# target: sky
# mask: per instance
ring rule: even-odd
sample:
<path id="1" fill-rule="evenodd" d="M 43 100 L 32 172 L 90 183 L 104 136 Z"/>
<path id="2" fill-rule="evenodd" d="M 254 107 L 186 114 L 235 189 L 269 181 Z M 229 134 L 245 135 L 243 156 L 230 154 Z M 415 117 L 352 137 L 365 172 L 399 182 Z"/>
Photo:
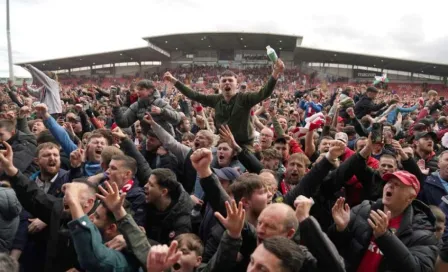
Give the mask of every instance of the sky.
<path id="1" fill-rule="evenodd" d="M 331 0 L 300 1 L 296 0 L 220 0 L 76 0 L 10 0 L 11 32 L 14 63 L 65 57 L 145 46 L 147 44 L 140 38 L 166 34 L 192 32 L 229 31 L 264 32 L 303 36 L 303 46 L 417 60 L 448 64 L 448 29 L 444 26 L 448 1 L 422 1 L 382 0 L 371 1 Z M 6 27 L 6 1 L 0 1 L 0 73 L 8 70 Z"/>

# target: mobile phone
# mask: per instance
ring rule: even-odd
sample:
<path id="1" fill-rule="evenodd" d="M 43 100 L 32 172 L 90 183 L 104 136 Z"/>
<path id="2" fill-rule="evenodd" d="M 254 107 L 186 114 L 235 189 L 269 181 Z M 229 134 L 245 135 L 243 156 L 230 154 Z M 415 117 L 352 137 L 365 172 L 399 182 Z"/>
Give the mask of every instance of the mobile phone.
<path id="1" fill-rule="evenodd" d="M 371 135 L 372 143 L 376 144 L 381 143 L 382 143 L 383 129 L 383 124 L 381 123 L 373 123 L 372 126 Z"/>

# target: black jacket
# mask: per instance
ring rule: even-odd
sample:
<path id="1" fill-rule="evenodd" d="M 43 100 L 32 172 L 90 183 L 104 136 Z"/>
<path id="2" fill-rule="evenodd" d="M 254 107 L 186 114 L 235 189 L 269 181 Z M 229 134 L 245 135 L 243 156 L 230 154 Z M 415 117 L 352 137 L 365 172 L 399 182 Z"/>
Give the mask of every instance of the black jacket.
<path id="1" fill-rule="evenodd" d="M 367 95 L 365 95 L 361 97 L 361 98 L 355 105 L 354 110 L 356 117 L 359 118 L 359 119 L 368 114 L 371 114 L 371 112 L 377 111 L 386 106 L 386 103 L 376 104 L 375 105 L 371 98 L 367 97 Z"/>
<path id="2" fill-rule="evenodd" d="M 36 139 L 34 135 L 28 135 L 20 131 L 16 131 L 16 132 L 7 142 L 11 145 L 13 152 L 13 162 L 15 167 L 19 169 L 23 173 L 29 176 L 30 175 L 38 170 L 37 166 L 33 162 L 34 157 L 35 159 L 37 147 L 37 143 Z"/>
<path id="3" fill-rule="evenodd" d="M 184 233 L 188 233 L 192 231 L 191 220 L 191 212 L 193 208 L 193 203 L 188 193 L 187 193 L 180 187 L 180 191 L 179 196 L 173 198 L 170 206 L 166 211 L 162 212 L 158 211 L 154 205 L 149 204 L 147 207 L 146 224 L 145 229 L 148 238 L 156 241 L 162 244 L 169 244 L 176 236 Z"/>
<path id="4" fill-rule="evenodd" d="M 404 211 L 402 220 L 399 228 L 394 235 L 389 229 L 384 235 L 374 240 L 383 255 L 379 268 L 379 271 L 425 271 L 430 272 L 434 271 L 434 266 L 438 253 L 438 241 L 434 234 L 435 226 L 435 219 L 427 205 L 415 199 L 409 207 Z M 348 226 L 344 232 L 337 232 L 336 228 L 333 224 L 329 231 L 329 236 L 336 245 L 339 251 L 345 260 L 346 268 L 347 272 L 356 271 L 369 245 L 373 235 L 373 232 L 367 221 L 370 216 L 371 210 L 383 209 L 383 205 L 381 199 L 375 202 L 366 200 L 351 210 L 350 221 Z"/>
<path id="5" fill-rule="evenodd" d="M 71 215 L 63 213 L 63 199 L 47 194 L 37 186 L 35 182 L 31 181 L 19 171 L 17 175 L 10 178 L 12 187 L 15 191 L 20 202 L 25 209 L 48 225 L 49 231 L 47 246 L 47 251 L 45 263 L 45 271 L 52 272 L 56 272 L 65 271 L 71 268 L 79 268 L 77 257 L 67 226 L 67 222 L 71 221 Z"/>

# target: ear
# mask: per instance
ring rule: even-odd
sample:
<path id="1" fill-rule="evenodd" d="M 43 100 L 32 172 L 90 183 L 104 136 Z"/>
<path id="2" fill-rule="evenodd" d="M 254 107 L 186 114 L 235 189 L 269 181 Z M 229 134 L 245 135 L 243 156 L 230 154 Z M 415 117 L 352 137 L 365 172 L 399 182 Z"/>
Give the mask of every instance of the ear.
<path id="1" fill-rule="evenodd" d="M 162 196 L 164 196 L 168 195 L 168 189 L 164 188 L 162 190 Z"/>
<path id="2" fill-rule="evenodd" d="M 195 267 L 199 267 L 200 264 L 201 266 L 202 260 L 202 256 L 197 256 L 196 258 L 196 262 Z"/>
<path id="3" fill-rule="evenodd" d="M 287 234 L 287 238 L 291 239 L 295 234 L 296 231 L 292 228 L 288 230 Z"/>
<path id="4" fill-rule="evenodd" d="M 245 197 L 242 197 L 240 201 L 244 204 L 243 205 L 244 209 L 247 209 L 248 208 L 250 203 L 249 204 L 249 200 Z"/>
<path id="5" fill-rule="evenodd" d="M 113 223 L 109 225 L 107 229 L 107 231 L 111 232 L 109 233 L 114 233 L 118 232 L 118 227 L 116 223 Z"/>
<path id="6" fill-rule="evenodd" d="M 36 164 L 38 164 L 38 158 L 37 157 L 33 159 L 33 162 Z"/>

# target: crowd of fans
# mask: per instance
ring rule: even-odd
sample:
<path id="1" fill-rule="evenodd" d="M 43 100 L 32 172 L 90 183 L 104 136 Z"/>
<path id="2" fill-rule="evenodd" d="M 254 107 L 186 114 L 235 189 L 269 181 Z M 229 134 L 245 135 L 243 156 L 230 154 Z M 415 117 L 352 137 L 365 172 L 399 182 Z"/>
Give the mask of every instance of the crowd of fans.
<path id="1" fill-rule="evenodd" d="M 448 271 L 448 106 L 435 90 L 421 91 L 399 95 L 389 90 L 373 86 L 335 86 L 318 82 L 294 69 L 287 69 L 279 59 L 272 67 L 251 68 L 237 73 L 223 68 L 212 70 L 207 67 L 181 68 L 162 74 L 147 75 L 152 79 L 130 80 L 109 87 L 80 83 L 61 84 L 54 73 L 41 71 L 30 65 L 25 66 L 33 76 L 34 85 L 15 86 L 11 83 L 1 88 L 0 96 L 0 271 L 183 271 Z M 284 83 L 294 81 L 297 88 L 293 91 L 283 88 Z M 194 81 L 200 77 L 207 81 L 206 87 L 196 86 Z"/>

